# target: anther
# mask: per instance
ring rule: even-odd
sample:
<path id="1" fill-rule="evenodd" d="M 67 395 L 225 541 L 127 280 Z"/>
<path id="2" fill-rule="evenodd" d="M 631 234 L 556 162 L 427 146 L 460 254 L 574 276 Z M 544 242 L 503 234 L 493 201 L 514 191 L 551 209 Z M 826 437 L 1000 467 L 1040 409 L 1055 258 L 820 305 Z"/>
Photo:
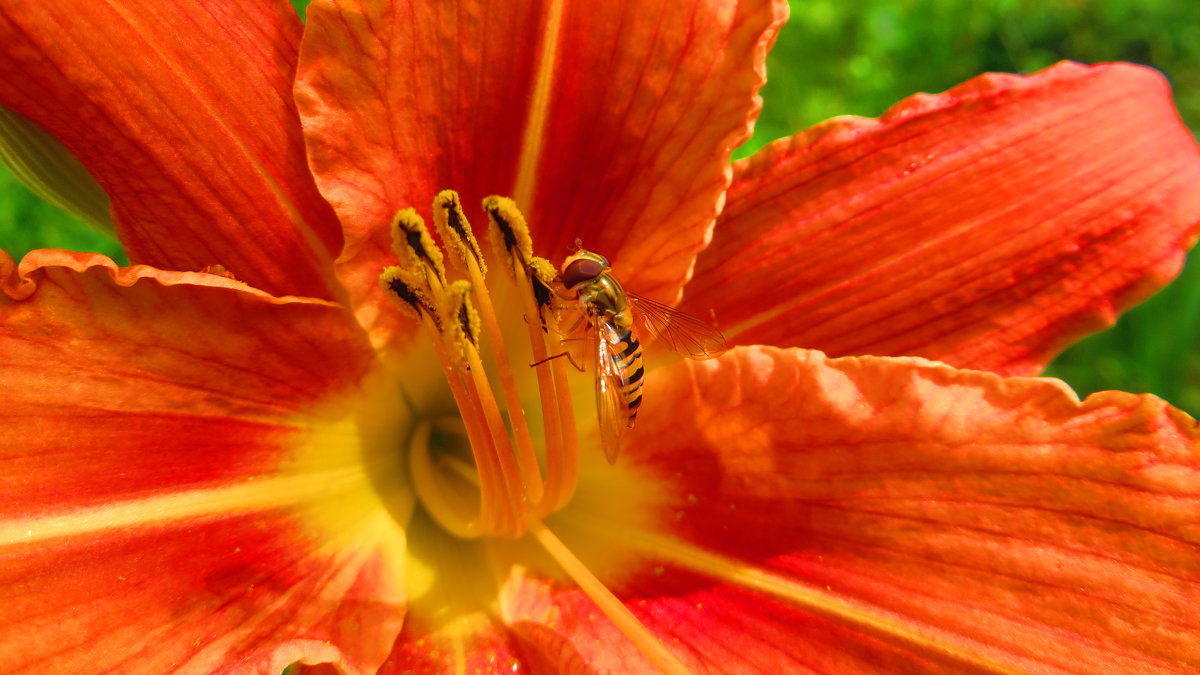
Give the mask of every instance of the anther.
<path id="1" fill-rule="evenodd" d="M 441 285 L 445 285 L 446 279 L 444 259 L 441 251 L 435 244 L 421 216 L 413 208 L 407 208 L 397 212 L 392 221 L 392 249 L 396 256 L 411 269 L 423 269 L 431 283 L 434 278 Z"/>
<path id="2" fill-rule="evenodd" d="M 426 316 L 432 319 L 436 328 L 441 331 L 441 319 L 433 303 L 426 292 L 420 288 L 426 284 L 424 279 L 414 279 L 416 273 L 412 270 L 396 266 L 386 267 L 379 278 L 380 286 L 393 300 L 402 312 L 418 320 Z"/>
<path id="3" fill-rule="evenodd" d="M 493 243 L 497 250 L 504 250 L 509 257 L 512 269 L 516 270 L 516 265 L 528 266 L 533 257 L 532 241 L 527 223 L 512 199 L 493 195 L 483 199 L 482 205 L 493 227 L 489 229 L 493 234 Z"/>
<path id="4" fill-rule="evenodd" d="M 531 284 L 538 311 L 544 325 L 547 321 L 547 312 L 556 313 L 556 305 L 554 301 L 555 293 L 554 289 L 558 274 L 553 264 L 541 257 L 533 257 L 529 260 L 528 267 L 531 272 Z M 543 331 L 547 330 L 543 324 Z"/>
<path id="5" fill-rule="evenodd" d="M 466 368 L 468 364 L 466 353 L 468 345 L 474 350 L 478 350 L 480 325 L 480 317 L 470 302 L 471 286 L 469 282 L 460 280 L 451 283 L 446 287 L 441 308 L 442 324 L 448 333 L 450 342 L 457 347 L 457 357 L 461 367 Z"/>
<path id="6" fill-rule="evenodd" d="M 468 255 L 478 266 L 482 277 L 487 271 L 479 245 L 472 232 L 468 220 L 463 212 L 458 194 L 452 190 L 443 190 L 435 198 L 433 206 L 435 223 L 444 241 L 458 252 L 461 259 L 467 264 Z"/>

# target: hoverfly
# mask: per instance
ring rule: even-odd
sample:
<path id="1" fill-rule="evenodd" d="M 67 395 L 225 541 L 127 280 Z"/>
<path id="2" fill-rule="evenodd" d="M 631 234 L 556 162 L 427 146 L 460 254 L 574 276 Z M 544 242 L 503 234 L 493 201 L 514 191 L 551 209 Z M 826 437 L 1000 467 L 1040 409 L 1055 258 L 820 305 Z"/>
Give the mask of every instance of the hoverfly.
<path id="1" fill-rule="evenodd" d="M 577 239 L 576 250 L 562 263 L 561 280 L 566 289 L 573 292 L 589 332 L 586 340 L 594 358 L 596 403 L 602 447 L 609 462 L 615 463 L 623 433 L 634 426 L 641 402 L 644 377 L 641 346 L 635 327 L 635 321 L 651 335 L 661 340 L 678 354 L 695 359 L 713 358 L 727 349 L 724 337 L 715 327 L 697 318 L 641 296 L 626 292 L 610 270 L 610 263 L 604 256 L 583 249 Z"/>

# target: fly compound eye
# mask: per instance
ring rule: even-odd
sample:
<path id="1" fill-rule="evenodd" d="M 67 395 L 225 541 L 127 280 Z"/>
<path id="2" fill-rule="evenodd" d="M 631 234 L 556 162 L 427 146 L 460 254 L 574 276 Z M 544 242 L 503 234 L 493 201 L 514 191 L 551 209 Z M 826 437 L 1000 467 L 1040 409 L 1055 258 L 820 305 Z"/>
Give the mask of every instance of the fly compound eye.
<path id="1" fill-rule="evenodd" d="M 562 280 L 567 289 L 572 289 L 581 284 L 593 280 L 603 273 L 607 266 L 596 260 L 588 258 L 577 258 L 566 265 L 562 272 Z"/>

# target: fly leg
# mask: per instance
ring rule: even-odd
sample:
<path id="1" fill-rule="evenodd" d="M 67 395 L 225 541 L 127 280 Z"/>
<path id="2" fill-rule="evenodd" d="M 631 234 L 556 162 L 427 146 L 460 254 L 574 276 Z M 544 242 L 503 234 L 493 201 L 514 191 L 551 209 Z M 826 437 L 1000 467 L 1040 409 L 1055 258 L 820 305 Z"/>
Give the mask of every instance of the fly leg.
<path id="1" fill-rule="evenodd" d="M 566 357 L 569 363 L 580 372 L 587 372 L 584 366 L 576 362 L 569 351 L 564 351 L 560 353 L 550 356 L 530 364 L 530 367 L 535 367 L 561 357 Z M 573 339 L 578 340 L 579 338 Z"/>

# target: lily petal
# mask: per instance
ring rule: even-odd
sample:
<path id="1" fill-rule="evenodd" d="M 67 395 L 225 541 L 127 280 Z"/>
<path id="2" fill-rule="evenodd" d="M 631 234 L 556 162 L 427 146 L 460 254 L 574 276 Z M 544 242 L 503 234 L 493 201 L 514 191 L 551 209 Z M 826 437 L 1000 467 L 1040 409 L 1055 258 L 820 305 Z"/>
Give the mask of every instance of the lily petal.
<path id="1" fill-rule="evenodd" d="M 765 80 L 765 58 L 789 12 L 786 2 L 743 0 L 738 2 L 570 3 L 564 17 L 552 94 L 547 107 L 530 215 L 538 248 L 553 260 L 564 254 L 577 236 L 590 248 L 608 255 L 630 288 L 667 302 L 677 298 L 679 282 L 690 274 L 698 250 L 706 244 L 732 174 L 728 163 L 733 149 L 749 138 L 762 103 L 757 93 Z"/>
<path id="2" fill-rule="evenodd" d="M 133 261 L 168 269 L 199 270 L 218 263 L 252 285 L 274 293 L 333 298 L 340 292 L 328 269 L 342 244 L 336 217 L 317 192 L 308 171 L 290 88 L 302 26 L 289 3 L 224 0 L 203 3 L 7 2 L 0 15 L 0 102 L 57 137 L 76 155 L 111 197 L 118 235 Z"/>
<path id="3" fill-rule="evenodd" d="M 255 672 L 260 665 L 278 669 L 297 659 L 341 661 L 352 673 L 373 668 L 384 659 L 403 618 L 403 597 L 397 572 L 404 540 L 351 451 L 358 439 L 344 436 L 331 402 L 356 389 L 373 355 L 348 311 L 323 301 L 272 297 L 221 276 L 118 267 L 103 256 L 35 250 L 15 270 L 10 257 L 0 251 L 0 379 L 4 471 L 0 478 L 0 587 L 6 600 L 0 611 L 0 671 L 78 672 L 98 669 L 153 673 L 176 670 Z"/>
<path id="4" fill-rule="evenodd" d="M 689 311 L 706 317 L 711 307 L 733 343 L 812 347 L 832 354 L 919 355 L 960 366 L 1009 374 L 1032 374 L 1077 337 L 1110 325 L 1120 311 L 1143 299 L 1176 274 L 1200 224 L 1200 151 L 1174 110 L 1167 84 L 1156 71 L 1132 65 L 1083 66 L 1066 62 L 1033 76 L 986 75 L 937 96 L 919 95 L 902 102 L 878 120 L 838 118 L 776 144 L 737 166 L 737 175 L 711 247 L 701 256 L 685 302 Z"/>
<path id="5" fill-rule="evenodd" d="M 386 663 L 379 671 L 379 675 L 420 673 L 555 672 L 559 671 L 533 668 L 513 633 L 488 617 L 476 616 L 464 622 L 462 632 L 438 633 L 420 620 L 406 620 L 403 631 Z"/>
<path id="6" fill-rule="evenodd" d="M 587 546 L 603 549 L 607 543 L 642 553 L 642 572 L 625 581 L 619 593 L 648 626 L 680 644 L 678 656 L 727 671 L 807 668 L 820 672 L 876 672 L 880 669 L 954 671 L 1179 672 L 1200 668 L 1200 530 L 1200 436 L 1195 421 L 1156 398 L 1107 391 L 1080 402 L 1062 382 L 959 370 L 923 360 L 867 357 L 829 360 L 817 352 L 756 347 L 736 349 L 718 360 L 656 369 L 630 449 L 631 472 L 657 483 L 663 500 L 660 523 L 625 523 L 596 518 Z M 581 651 L 595 649 L 588 640 L 572 640 Z"/>
<path id="7" fill-rule="evenodd" d="M 530 663 L 549 665 L 529 668 L 535 672 L 581 674 L 614 672 L 627 673 L 660 673 L 611 622 L 600 620 L 596 606 L 584 593 L 575 588 L 548 579 L 530 578 L 520 575 L 510 580 L 502 597 L 501 607 L 511 631 L 527 645 L 525 652 Z"/>
<path id="8" fill-rule="evenodd" d="M 513 195 L 530 222 L 537 253 L 558 260 L 575 238 L 613 258 L 631 288 L 670 301 L 708 237 L 730 177 L 729 154 L 747 136 L 759 108 L 765 54 L 786 15 L 786 3 L 769 0 L 723 3 L 636 2 L 515 4 L 464 2 L 317 2 L 309 6 L 296 92 L 316 180 L 344 223 L 347 246 L 337 269 L 360 307 L 365 325 L 373 325 L 382 299 L 374 277 L 390 257 L 387 224 L 396 210 L 412 206 L 428 216 L 433 196 L 443 188 L 457 189 L 473 218 L 476 204 L 488 194 Z"/>

